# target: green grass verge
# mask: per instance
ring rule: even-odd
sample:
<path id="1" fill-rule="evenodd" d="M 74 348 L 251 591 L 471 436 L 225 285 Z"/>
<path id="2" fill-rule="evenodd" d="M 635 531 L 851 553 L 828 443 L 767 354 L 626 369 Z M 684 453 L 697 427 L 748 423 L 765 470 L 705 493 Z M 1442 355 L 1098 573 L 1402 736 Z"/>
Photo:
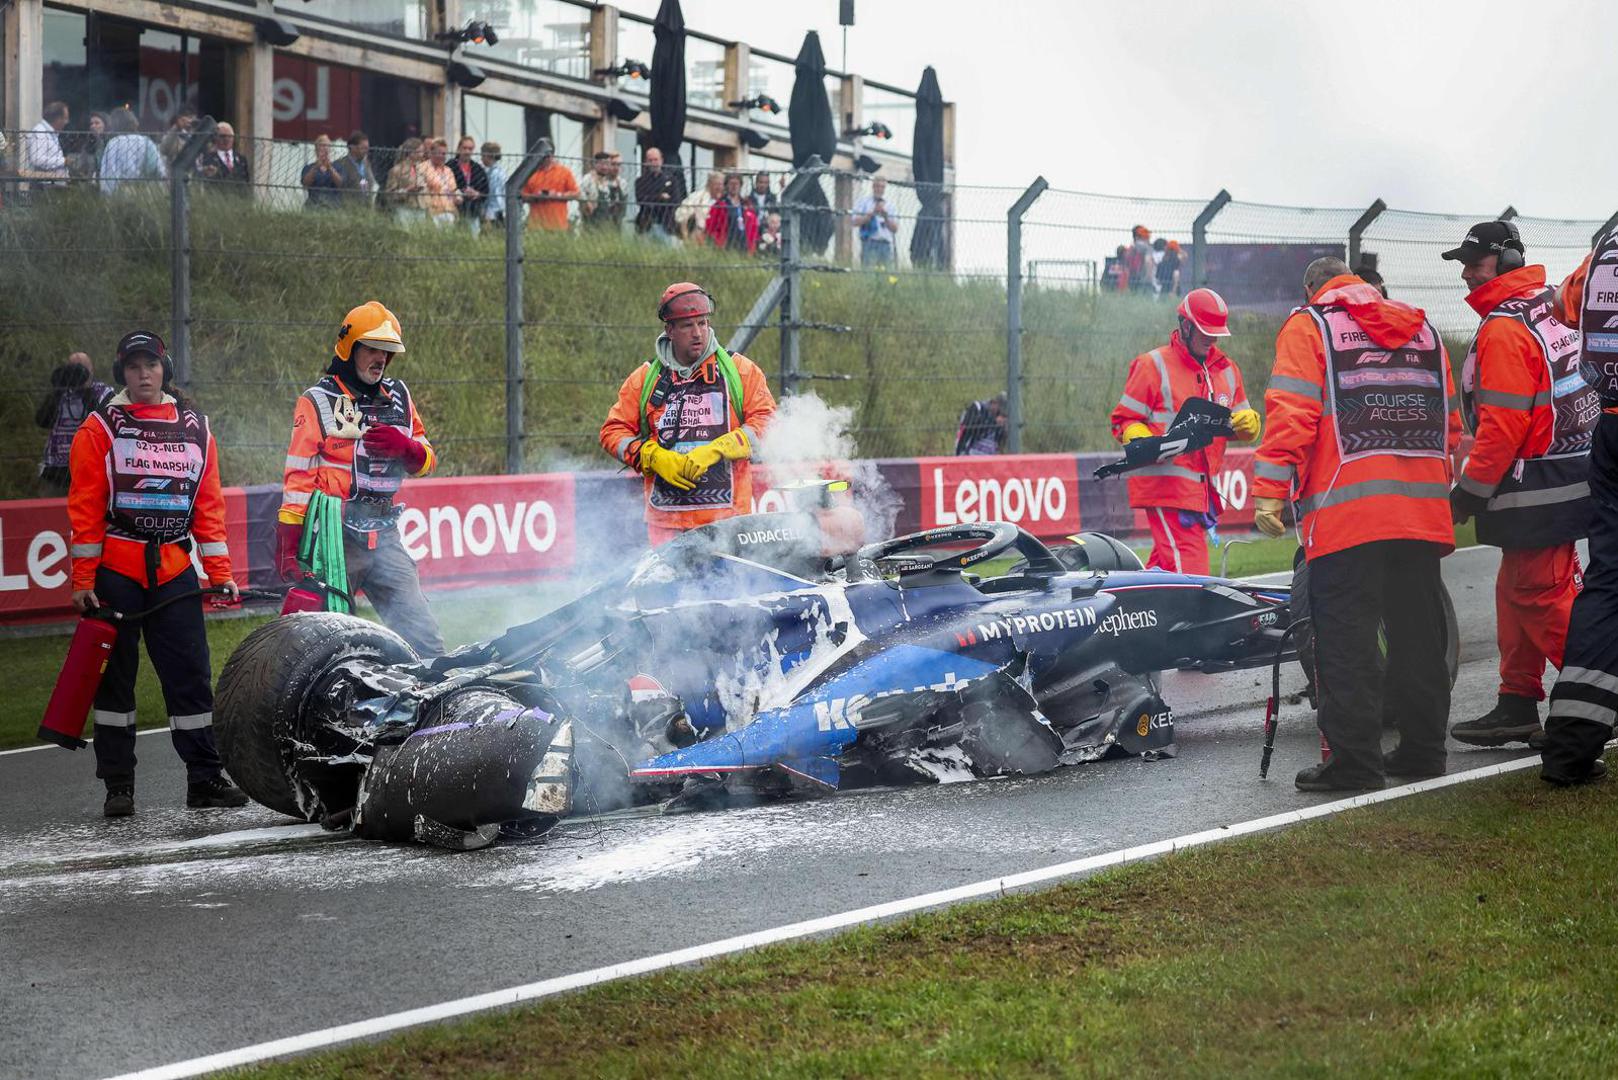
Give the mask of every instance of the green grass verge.
<path id="1" fill-rule="evenodd" d="M 1610 990 L 1618 952 L 1618 912 L 1611 868 L 1618 855 L 1618 786 L 1552 791 L 1530 773 L 1433 793 L 1264 836 L 1193 851 L 1033 894 L 976 904 L 602 987 L 517 1009 L 235 1074 L 279 1080 L 326 1078 L 610 1076 L 811 1077 L 868 1076 L 1611 1076 L 1618 1061 L 1618 1004 Z"/>

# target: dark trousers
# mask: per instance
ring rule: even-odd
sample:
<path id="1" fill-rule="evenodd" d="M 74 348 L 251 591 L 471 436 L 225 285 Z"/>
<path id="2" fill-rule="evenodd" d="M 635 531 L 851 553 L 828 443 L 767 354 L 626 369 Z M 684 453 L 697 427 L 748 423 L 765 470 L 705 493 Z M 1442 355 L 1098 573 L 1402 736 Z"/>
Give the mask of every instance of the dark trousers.
<path id="1" fill-rule="evenodd" d="M 1570 779 L 1587 777 L 1592 763 L 1600 756 L 1618 718 L 1618 415 L 1603 412 L 1593 435 L 1589 476 L 1593 507 L 1589 536 L 1589 565 L 1585 572 L 1583 590 L 1573 602 L 1561 671 L 1551 694 L 1551 704 L 1546 723 L 1546 745 L 1542 753 L 1545 774 Z"/>
<path id="2" fill-rule="evenodd" d="M 1445 757 L 1445 728 L 1450 706 L 1450 687 L 1445 657 L 1446 636 L 1439 545 L 1422 541 L 1389 540 L 1369 543 L 1309 560 L 1310 602 L 1316 648 L 1316 677 L 1320 696 L 1319 725 L 1331 749 L 1333 770 L 1352 780 L 1383 776 L 1380 743 L 1384 700 L 1397 723 L 1403 755 L 1412 762 L 1442 764 Z M 1385 627 L 1388 659 L 1384 665 L 1378 641 L 1379 627 Z"/>
<path id="3" fill-rule="evenodd" d="M 181 600 L 144 619 L 121 623 L 93 706 L 96 776 L 110 782 L 132 782 L 136 766 L 135 687 L 141 637 L 161 685 L 169 718 L 173 745 L 186 766 L 189 782 L 205 781 L 220 774 L 222 768 L 212 730 L 213 696 L 209 650 L 200 600 Z M 94 589 L 101 604 L 123 612 L 138 612 L 172 596 L 199 588 L 195 570 L 189 567 L 175 579 L 150 590 L 122 574 L 103 568 L 98 571 Z"/>
<path id="4" fill-rule="evenodd" d="M 344 554 L 350 595 L 364 593 L 377 610 L 384 624 L 407 641 L 421 657 L 441 656 L 445 651 L 442 635 L 423 594 L 414 562 L 403 548 L 396 526 L 374 532 L 375 547 L 370 547 L 364 534 L 344 530 Z"/>

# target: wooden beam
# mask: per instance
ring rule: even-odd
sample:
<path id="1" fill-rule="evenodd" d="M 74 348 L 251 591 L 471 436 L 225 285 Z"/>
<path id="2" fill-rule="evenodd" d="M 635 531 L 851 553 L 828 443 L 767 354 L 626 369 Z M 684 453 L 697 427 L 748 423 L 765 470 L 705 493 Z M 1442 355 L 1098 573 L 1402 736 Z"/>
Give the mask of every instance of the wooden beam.
<path id="1" fill-rule="evenodd" d="M 0 89 L 5 105 L 1 126 L 15 130 L 31 128 L 39 122 L 44 104 L 41 90 L 43 19 L 42 0 L 15 0 L 3 9 L 3 56 L 4 84 Z M 87 119 L 74 116 L 70 119 L 74 124 Z M 11 151 L 20 155 L 20 145 Z"/>
<path id="2" fill-rule="evenodd" d="M 52 0 L 53 5 L 125 18 L 180 32 L 202 34 L 240 44 L 251 43 L 256 37 L 255 22 L 259 15 L 257 11 L 245 10 L 237 17 L 150 0 Z"/>

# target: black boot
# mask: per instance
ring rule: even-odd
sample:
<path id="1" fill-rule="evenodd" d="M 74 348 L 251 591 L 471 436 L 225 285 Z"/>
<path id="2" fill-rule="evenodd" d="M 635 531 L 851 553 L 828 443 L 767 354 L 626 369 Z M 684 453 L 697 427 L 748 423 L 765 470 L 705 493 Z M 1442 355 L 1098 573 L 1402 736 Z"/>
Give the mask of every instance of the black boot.
<path id="1" fill-rule="evenodd" d="M 221 773 L 207 780 L 188 783 L 186 804 L 188 808 L 235 808 L 244 806 L 248 801 L 247 795 L 240 789 L 228 781 Z"/>
<path id="2" fill-rule="evenodd" d="M 1542 780 L 1559 787 L 1577 786 L 1596 782 L 1604 778 L 1607 772 L 1607 768 L 1603 759 L 1598 758 L 1591 763 L 1587 772 L 1575 775 L 1569 771 L 1558 770 L 1547 764 L 1542 769 Z"/>
<path id="3" fill-rule="evenodd" d="M 1496 707 L 1477 719 L 1456 724 L 1450 729 L 1450 735 L 1458 741 L 1471 745 L 1486 747 L 1497 747 L 1513 742 L 1527 742 L 1542 730 L 1538 713 L 1537 700 L 1516 695 L 1499 694 Z"/>
<path id="4" fill-rule="evenodd" d="M 1382 777 L 1366 774 L 1353 776 L 1345 774 L 1334 762 L 1328 761 L 1303 769 L 1296 775 L 1295 784 L 1298 790 L 1308 792 L 1381 790 L 1387 785 Z"/>
<path id="5" fill-rule="evenodd" d="M 104 816 L 110 818 L 129 816 L 135 812 L 132 782 L 109 782 L 103 810 Z"/>
<path id="6" fill-rule="evenodd" d="M 1440 757 L 1435 760 L 1419 760 L 1405 756 L 1401 746 L 1383 754 L 1383 764 L 1384 772 L 1387 776 L 1403 779 L 1427 779 L 1445 775 L 1446 767 L 1444 758 Z"/>

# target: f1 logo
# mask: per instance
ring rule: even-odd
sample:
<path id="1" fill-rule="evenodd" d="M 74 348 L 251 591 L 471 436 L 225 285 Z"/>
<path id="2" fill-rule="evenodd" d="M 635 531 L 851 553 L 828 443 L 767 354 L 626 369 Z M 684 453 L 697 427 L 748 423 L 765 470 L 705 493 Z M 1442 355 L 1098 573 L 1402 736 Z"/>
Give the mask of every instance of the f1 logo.
<path id="1" fill-rule="evenodd" d="M 172 481 L 172 478 L 157 478 L 150 477 L 139 480 L 135 485 L 135 491 L 159 491 L 167 489 Z"/>

